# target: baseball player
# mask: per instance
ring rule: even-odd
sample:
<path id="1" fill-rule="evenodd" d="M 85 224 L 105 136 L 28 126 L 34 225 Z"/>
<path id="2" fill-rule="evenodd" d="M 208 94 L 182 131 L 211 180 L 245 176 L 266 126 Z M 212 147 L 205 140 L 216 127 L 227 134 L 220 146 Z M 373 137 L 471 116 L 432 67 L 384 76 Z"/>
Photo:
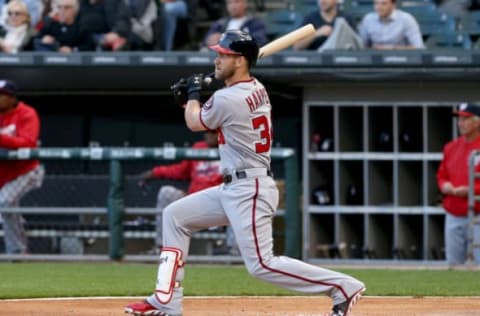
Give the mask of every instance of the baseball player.
<path id="1" fill-rule="evenodd" d="M 16 149 L 24 147 L 36 147 L 38 139 L 40 125 L 38 116 L 35 110 L 28 105 L 18 100 L 16 96 L 17 90 L 16 86 L 13 82 L 6 80 L 0 80 L 0 148 L 7 149 Z M 44 175 L 44 170 L 37 160 L 0 160 L 0 211 L 5 208 L 18 206 L 20 199 L 32 189 L 40 187 L 42 183 Z M 27 238 L 23 224 L 23 217 L 17 213 L 2 213 L 5 249 L 7 254 L 23 254 L 27 252 Z"/>
<path id="2" fill-rule="evenodd" d="M 278 190 L 270 170 L 270 157 L 272 138 L 271 104 L 264 86 L 255 78 L 250 75 L 250 68 L 256 63 L 259 47 L 249 34 L 238 30 L 227 30 L 221 37 L 218 44 L 209 47 L 218 53 L 215 62 L 215 78 L 225 82 L 226 87 L 216 91 L 202 107 L 199 101 L 203 75 L 192 75 L 187 82 L 188 101 L 185 110 L 186 125 L 193 131 L 217 130 L 219 134 L 220 163 L 223 174 L 223 184 L 187 196 L 171 204 L 164 210 L 163 235 L 164 246 L 162 250 L 154 294 L 144 301 L 127 305 L 125 312 L 136 315 L 182 315 L 184 264 L 187 260 L 190 237 L 193 232 L 211 226 L 231 224 L 244 262 L 248 271 L 252 276 L 287 289 L 310 293 L 321 293 L 329 295 L 333 301 L 333 309 L 328 316 L 349 316 L 351 308 L 365 290 L 365 285 L 351 276 L 325 269 L 292 258 L 273 255 L 272 220 L 278 204 Z"/>
<path id="3" fill-rule="evenodd" d="M 438 186 L 443 196 L 443 206 L 446 211 L 444 236 L 445 234 L 445 251 L 447 263 L 451 266 L 466 264 L 467 258 L 469 218 L 468 217 L 468 192 L 469 174 L 468 161 L 471 153 L 475 150 L 480 150 L 480 105 L 473 103 L 460 103 L 454 112 L 457 117 L 457 123 L 460 137 L 449 142 L 443 147 L 443 158 L 437 172 L 437 180 Z M 473 235 L 474 241 L 480 240 L 480 230 L 479 225 L 474 225 Z M 476 248 L 474 251 L 475 264 L 480 265 L 480 249 Z M 475 204 L 475 214 L 480 216 L 480 204 Z M 479 194 L 480 190 L 480 182 L 475 184 L 475 194 Z M 480 172 L 480 164 L 475 160 L 475 172 Z"/>

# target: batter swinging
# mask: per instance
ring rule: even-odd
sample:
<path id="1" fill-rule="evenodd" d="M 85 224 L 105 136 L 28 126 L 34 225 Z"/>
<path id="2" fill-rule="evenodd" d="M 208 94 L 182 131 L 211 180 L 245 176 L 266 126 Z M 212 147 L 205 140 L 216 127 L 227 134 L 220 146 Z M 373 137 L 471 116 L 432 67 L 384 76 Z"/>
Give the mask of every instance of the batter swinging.
<path id="1" fill-rule="evenodd" d="M 314 266 L 292 258 L 273 255 L 272 220 L 278 204 L 278 191 L 270 169 L 270 155 L 272 140 L 271 104 L 264 86 L 250 74 L 249 69 L 256 63 L 259 47 L 248 33 L 228 30 L 223 34 L 218 44 L 210 47 L 218 53 L 215 62 L 215 78 L 225 82 L 226 87 L 217 91 L 202 107 L 199 101 L 203 75 L 194 75 L 187 80 L 188 100 L 185 111 L 186 124 L 192 131 L 219 130 L 220 164 L 225 183 L 187 196 L 169 205 L 164 211 L 163 234 L 164 247 L 161 254 L 155 293 L 145 301 L 131 304 L 125 308 L 125 312 L 136 315 L 150 315 L 173 316 L 182 315 L 183 294 L 181 285 L 184 275 L 183 262 L 187 259 L 190 239 L 194 232 L 210 227 L 231 224 L 247 269 L 252 276 L 282 287 L 307 293 L 325 293 L 333 299 L 333 309 L 328 316 L 348 316 L 352 306 L 365 290 L 364 284 L 351 276 Z"/>

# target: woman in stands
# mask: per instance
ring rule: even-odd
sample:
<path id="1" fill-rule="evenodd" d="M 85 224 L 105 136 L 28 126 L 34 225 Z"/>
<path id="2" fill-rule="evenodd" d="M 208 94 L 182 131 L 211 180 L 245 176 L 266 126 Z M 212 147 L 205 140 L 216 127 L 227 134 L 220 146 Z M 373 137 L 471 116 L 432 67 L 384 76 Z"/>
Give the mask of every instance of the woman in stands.
<path id="1" fill-rule="evenodd" d="M 31 21 L 29 12 L 25 3 L 20 0 L 11 0 L 7 6 L 7 20 L 5 25 L 0 27 L 0 51 L 6 53 L 16 53 L 29 47 L 31 44 L 32 39 L 35 34 L 35 30 L 31 25 Z"/>

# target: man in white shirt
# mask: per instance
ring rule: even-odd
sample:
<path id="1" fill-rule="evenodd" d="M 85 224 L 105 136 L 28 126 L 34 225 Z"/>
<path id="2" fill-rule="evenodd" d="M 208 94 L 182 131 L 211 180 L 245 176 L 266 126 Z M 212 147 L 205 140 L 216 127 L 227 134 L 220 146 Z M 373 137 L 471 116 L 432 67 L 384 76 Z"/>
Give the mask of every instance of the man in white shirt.
<path id="1" fill-rule="evenodd" d="M 366 47 L 383 50 L 390 49 L 420 49 L 424 48 L 424 44 L 418 23 L 412 15 L 396 8 L 396 0 L 375 0 L 374 3 L 375 12 L 368 13 L 363 19 L 360 25 L 359 30 L 360 37 L 362 38 Z"/>

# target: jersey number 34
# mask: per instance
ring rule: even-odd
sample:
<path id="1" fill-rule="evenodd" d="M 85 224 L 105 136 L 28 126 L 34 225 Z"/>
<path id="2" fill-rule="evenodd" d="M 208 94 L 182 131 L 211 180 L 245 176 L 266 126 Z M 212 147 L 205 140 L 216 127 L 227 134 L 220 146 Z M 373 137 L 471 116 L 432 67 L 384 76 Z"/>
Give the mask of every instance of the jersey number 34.
<path id="1" fill-rule="evenodd" d="M 255 149 L 256 153 L 262 153 L 267 152 L 270 150 L 271 144 L 271 129 L 269 125 L 269 122 L 266 116 L 258 116 L 260 117 L 253 118 L 252 121 L 252 125 L 255 130 L 259 130 L 260 134 L 261 141 L 257 142 L 255 142 Z"/>

